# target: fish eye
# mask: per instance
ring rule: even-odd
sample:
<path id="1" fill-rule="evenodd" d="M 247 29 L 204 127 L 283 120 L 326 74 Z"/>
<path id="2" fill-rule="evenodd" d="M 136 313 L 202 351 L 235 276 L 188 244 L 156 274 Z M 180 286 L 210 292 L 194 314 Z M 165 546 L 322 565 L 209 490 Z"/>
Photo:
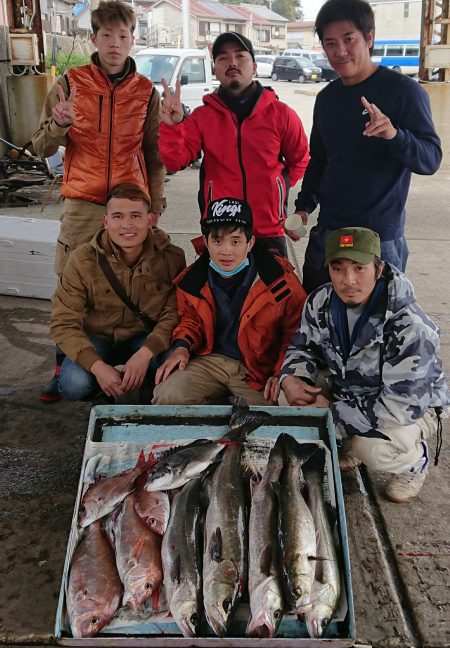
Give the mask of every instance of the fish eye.
<path id="1" fill-rule="evenodd" d="M 222 605 L 225 612 L 226 613 L 228 613 L 231 607 L 231 599 L 225 599 Z"/>
<path id="2" fill-rule="evenodd" d="M 274 612 L 274 616 L 275 620 L 278 620 L 281 616 L 281 610 L 277 610 Z"/>
<path id="3" fill-rule="evenodd" d="M 197 613 L 193 613 L 190 618 L 190 621 L 193 626 L 197 626 L 199 623 L 200 619 L 198 614 Z"/>
<path id="4" fill-rule="evenodd" d="M 144 588 L 147 592 L 152 590 L 152 583 L 148 581 L 145 584 Z"/>
<path id="5" fill-rule="evenodd" d="M 93 616 L 90 621 L 90 624 L 95 626 L 96 625 L 97 625 L 99 621 L 99 617 L 95 616 Z"/>
<path id="6" fill-rule="evenodd" d="M 323 630 L 327 627 L 331 620 L 332 619 L 324 618 L 321 621 L 321 626 Z"/>
<path id="7" fill-rule="evenodd" d="M 294 594 L 296 598 L 297 598 L 301 597 L 302 593 L 302 590 L 299 588 L 298 588 L 294 590 Z"/>
<path id="8" fill-rule="evenodd" d="M 156 526 L 157 522 L 155 518 L 149 518 L 149 522 L 151 526 Z"/>

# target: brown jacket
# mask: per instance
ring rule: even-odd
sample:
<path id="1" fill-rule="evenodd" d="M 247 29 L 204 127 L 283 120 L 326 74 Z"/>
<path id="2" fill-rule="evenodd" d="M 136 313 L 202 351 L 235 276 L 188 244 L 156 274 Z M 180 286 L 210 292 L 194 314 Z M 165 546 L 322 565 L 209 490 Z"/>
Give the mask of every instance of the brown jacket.
<path id="1" fill-rule="evenodd" d="M 98 232 L 91 242 L 80 247 L 71 254 L 53 296 L 50 329 L 51 338 L 58 344 L 66 355 L 89 371 L 93 363 L 100 358 L 89 338 L 90 334 L 101 336 L 120 342 L 145 331 L 145 325 L 121 300 L 111 287 L 98 263 L 98 254 L 105 253 L 110 265 L 129 297 L 151 319 L 158 323 L 149 334 L 146 343 L 154 356 L 170 347 L 172 332 L 178 321 L 175 291 L 171 281 L 186 267 L 184 251 L 170 243 L 170 237 L 162 230 L 154 227 L 145 241 L 143 253 L 134 267 L 130 268 L 120 259 L 120 251 L 110 240 L 108 233 L 103 229 Z"/>
<path id="2" fill-rule="evenodd" d="M 161 213 L 165 209 L 164 186 L 165 169 L 160 158 L 158 146 L 158 136 L 160 97 L 150 80 L 136 72 L 135 62 L 128 58 L 123 76 L 113 83 L 98 65 L 98 56 L 94 54 L 90 64 L 69 70 L 65 77 L 60 77 L 48 93 L 41 117 L 40 126 L 31 139 L 35 150 L 40 157 L 47 157 L 55 153 L 60 145 L 66 145 L 63 186 L 61 192 L 64 197 L 83 200 L 105 205 L 106 193 L 114 186 L 122 182 L 132 182 L 149 191 L 152 211 Z M 51 111 L 59 100 L 57 90 L 59 84 L 67 97 L 72 86 L 78 87 L 73 106 L 77 118 L 69 128 L 62 128 L 55 123 Z"/>

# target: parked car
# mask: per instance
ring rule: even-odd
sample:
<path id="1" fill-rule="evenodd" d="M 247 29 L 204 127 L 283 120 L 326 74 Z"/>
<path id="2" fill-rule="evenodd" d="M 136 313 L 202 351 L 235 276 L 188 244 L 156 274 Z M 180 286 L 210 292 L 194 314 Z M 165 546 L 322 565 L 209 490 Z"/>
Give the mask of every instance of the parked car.
<path id="1" fill-rule="evenodd" d="M 257 70 L 255 76 L 258 77 L 265 77 L 270 78 L 272 72 L 273 62 L 276 57 L 273 55 L 255 55 L 255 61 L 257 65 Z"/>
<path id="2" fill-rule="evenodd" d="M 163 93 L 161 78 L 165 78 L 171 90 L 175 90 L 177 79 L 181 85 L 181 102 L 191 110 L 201 105 L 203 96 L 211 92 L 215 86 L 212 76 L 212 70 L 210 57 L 207 49 L 153 48 L 146 48 L 137 52 L 133 55 L 138 72 L 151 79 L 160 93 Z"/>
<path id="3" fill-rule="evenodd" d="M 273 81 L 280 80 L 285 80 L 289 81 L 296 80 L 300 83 L 307 81 L 321 82 L 321 68 L 312 65 L 312 64 L 308 59 L 302 58 L 281 56 L 276 58 L 274 61 L 271 77 Z"/>
<path id="4" fill-rule="evenodd" d="M 339 75 L 332 67 L 328 60 L 324 58 L 322 59 L 317 59 L 314 64 L 321 68 L 322 72 L 322 80 L 329 81 L 336 79 Z"/>

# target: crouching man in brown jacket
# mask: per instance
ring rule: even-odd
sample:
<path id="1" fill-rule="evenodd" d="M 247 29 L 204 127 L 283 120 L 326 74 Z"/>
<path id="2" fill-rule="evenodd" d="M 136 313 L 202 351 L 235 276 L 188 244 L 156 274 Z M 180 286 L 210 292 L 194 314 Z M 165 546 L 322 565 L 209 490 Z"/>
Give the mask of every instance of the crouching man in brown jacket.
<path id="1" fill-rule="evenodd" d="M 171 244 L 169 236 L 158 228 L 150 229 L 150 199 L 142 189 L 132 184 L 119 184 L 107 196 L 104 226 L 89 243 L 83 245 L 72 253 L 59 280 L 53 299 L 50 329 L 51 336 L 67 356 L 61 367 L 58 385 L 62 397 L 68 400 L 88 399 L 102 391 L 108 396 L 119 397 L 140 387 L 147 375 L 152 376 L 159 364 L 158 357 L 170 347 L 172 331 L 177 323 L 177 309 L 175 291 L 171 281 L 185 268 L 185 256 L 181 249 Z M 121 364 L 122 370 L 115 368 Z"/>

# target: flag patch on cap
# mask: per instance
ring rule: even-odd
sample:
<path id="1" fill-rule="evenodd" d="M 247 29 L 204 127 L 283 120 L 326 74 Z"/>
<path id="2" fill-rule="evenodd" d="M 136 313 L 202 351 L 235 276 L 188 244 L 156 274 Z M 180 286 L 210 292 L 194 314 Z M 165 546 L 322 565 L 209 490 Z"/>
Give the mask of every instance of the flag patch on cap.
<path id="1" fill-rule="evenodd" d="M 353 247 L 353 235 L 341 235 L 339 239 L 339 247 Z"/>

